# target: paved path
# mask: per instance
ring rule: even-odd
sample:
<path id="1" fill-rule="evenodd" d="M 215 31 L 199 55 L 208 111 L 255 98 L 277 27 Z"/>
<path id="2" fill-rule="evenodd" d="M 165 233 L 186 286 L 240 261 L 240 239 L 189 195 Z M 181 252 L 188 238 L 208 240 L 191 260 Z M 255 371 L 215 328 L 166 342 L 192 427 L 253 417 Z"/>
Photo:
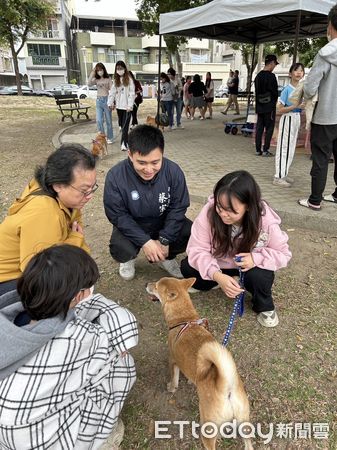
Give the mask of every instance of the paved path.
<path id="1" fill-rule="evenodd" d="M 226 173 L 234 170 L 245 169 L 253 174 L 260 186 L 263 196 L 289 226 L 298 226 L 328 232 L 337 232 L 337 206 L 324 202 L 321 212 L 315 212 L 297 205 L 297 199 L 307 197 L 310 191 L 310 174 L 311 162 L 306 154 L 296 153 L 289 175 L 296 180 L 292 188 L 274 187 L 272 181 L 274 173 L 274 158 L 256 157 L 252 138 L 239 135 L 234 136 L 225 134 L 223 123 L 225 117 L 216 111 L 213 120 L 205 120 L 183 121 L 184 130 L 165 131 L 165 155 L 179 164 L 185 173 L 192 200 L 203 202 L 212 191 L 214 184 Z M 96 123 L 92 121 L 69 127 L 53 138 L 54 146 L 61 142 L 76 142 L 90 148 L 91 139 L 96 135 Z M 115 144 L 109 146 L 110 155 L 101 161 L 101 167 L 106 170 L 114 164 L 127 156 L 120 149 L 119 141 L 121 136 L 117 136 L 117 140 Z M 333 164 L 329 164 L 329 172 L 326 193 L 332 193 L 334 189 L 333 176 Z M 114 130 L 119 129 L 114 121 Z M 230 121 L 230 115 L 225 119 Z"/>

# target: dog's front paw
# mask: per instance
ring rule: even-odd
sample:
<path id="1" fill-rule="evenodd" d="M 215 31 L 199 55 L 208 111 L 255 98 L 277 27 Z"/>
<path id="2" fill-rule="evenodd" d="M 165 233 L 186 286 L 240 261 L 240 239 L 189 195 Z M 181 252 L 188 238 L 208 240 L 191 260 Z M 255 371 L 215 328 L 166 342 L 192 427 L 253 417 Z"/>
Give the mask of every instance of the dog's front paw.
<path id="1" fill-rule="evenodd" d="M 167 388 L 168 392 L 173 393 L 175 393 L 177 389 L 172 382 L 168 382 L 170 383 L 167 383 Z"/>

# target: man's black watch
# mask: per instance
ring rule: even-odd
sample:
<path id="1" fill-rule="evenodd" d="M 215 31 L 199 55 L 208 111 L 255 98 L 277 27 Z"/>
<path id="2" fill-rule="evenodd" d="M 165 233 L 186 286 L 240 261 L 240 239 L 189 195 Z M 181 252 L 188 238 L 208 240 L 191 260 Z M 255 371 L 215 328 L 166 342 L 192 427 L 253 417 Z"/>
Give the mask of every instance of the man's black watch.
<path id="1" fill-rule="evenodd" d="M 161 236 L 159 236 L 159 239 L 158 239 L 161 244 L 165 246 L 168 246 L 169 244 L 169 240 Z"/>

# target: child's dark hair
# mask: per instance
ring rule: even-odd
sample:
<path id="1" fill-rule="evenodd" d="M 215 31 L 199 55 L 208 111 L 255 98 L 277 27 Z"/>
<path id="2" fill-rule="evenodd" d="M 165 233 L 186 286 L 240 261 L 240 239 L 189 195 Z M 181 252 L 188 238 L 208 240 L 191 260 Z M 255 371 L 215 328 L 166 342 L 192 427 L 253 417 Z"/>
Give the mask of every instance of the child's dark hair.
<path id="1" fill-rule="evenodd" d="M 298 62 L 292 64 L 289 70 L 289 74 L 290 74 L 294 71 L 298 70 L 300 67 L 303 71 L 304 72 L 305 70 L 304 65 L 302 63 Z"/>
<path id="2" fill-rule="evenodd" d="M 213 253 L 215 257 L 219 257 L 233 254 L 234 248 L 236 253 L 247 252 L 251 252 L 258 239 L 261 227 L 261 217 L 263 213 L 263 208 L 260 189 L 252 175 L 246 171 L 242 170 L 231 172 L 220 179 L 214 188 L 214 203 L 208 214 L 208 218 L 210 222 L 212 231 L 212 247 L 215 249 Z M 246 206 L 247 210 L 242 220 L 240 233 L 232 239 L 232 226 L 224 224 L 216 209 L 221 203 L 220 199 L 223 194 L 227 195 L 229 207 L 235 212 L 232 202 L 233 196 Z"/>
<path id="3" fill-rule="evenodd" d="M 30 260 L 25 269 L 17 284 L 17 289 L 23 305 L 25 309 L 33 320 L 39 320 L 54 317 L 60 315 L 66 317 L 71 302 L 81 289 L 85 289 L 89 288 L 95 284 L 99 277 L 99 272 L 96 263 L 90 255 L 82 249 L 78 247 L 70 245 L 57 245 L 48 248 L 38 253 Z"/>
<path id="4" fill-rule="evenodd" d="M 97 72 L 99 69 L 103 70 L 104 74 L 103 73 L 103 78 L 109 78 L 108 72 L 107 72 L 106 68 L 103 63 L 100 62 L 96 64 L 95 69 L 95 77 L 96 79 L 100 79 L 100 77 L 97 73 Z"/>
<path id="5" fill-rule="evenodd" d="M 34 176 L 41 188 L 41 190 L 36 194 L 45 194 L 56 198 L 57 194 L 52 185 L 55 184 L 60 184 L 69 185 L 73 182 L 74 176 L 74 169 L 78 168 L 86 170 L 94 170 L 96 165 L 96 159 L 86 148 L 79 144 L 69 143 L 62 145 L 48 157 L 45 166 L 37 166 Z"/>
<path id="6" fill-rule="evenodd" d="M 129 134 L 128 143 L 131 154 L 138 152 L 143 156 L 148 155 L 152 151 L 158 147 L 163 154 L 164 151 L 164 139 L 163 134 L 158 128 L 148 125 L 137 125 Z"/>
<path id="7" fill-rule="evenodd" d="M 195 74 L 193 77 L 193 81 L 197 83 L 198 83 L 202 80 L 201 79 L 199 74 Z"/>
<path id="8" fill-rule="evenodd" d="M 337 4 L 331 8 L 328 14 L 328 22 L 331 23 L 331 24 L 336 31 L 337 31 Z"/>

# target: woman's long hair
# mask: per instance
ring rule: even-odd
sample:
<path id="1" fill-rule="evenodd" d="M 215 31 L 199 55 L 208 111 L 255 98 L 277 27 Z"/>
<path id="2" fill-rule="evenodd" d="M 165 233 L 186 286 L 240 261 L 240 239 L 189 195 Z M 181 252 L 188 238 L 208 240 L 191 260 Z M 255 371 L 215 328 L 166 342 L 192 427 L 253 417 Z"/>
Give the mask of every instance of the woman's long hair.
<path id="1" fill-rule="evenodd" d="M 124 86 L 128 86 L 130 81 L 129 73 L 126 65 L 124 61 L 117 61 L 116 65 L 115 66 L 114 78 L 115 86 L 117 87 L 121 86 L 121 83 Z M 118 75 L 117 71 L 117 67 L 121 67 L 124 68 L 125 71 L 123 77 L 121 77 Z M 122 78 L 122 83 L 121 82 L 121 78 Z"/>
<path id="2" fill-rule="evenodd" d="M 220 257 L 228 255 L 234 255 L 234 253 L 251 252 L 258 239 L 261 228 L 261 217 L 263 213 L 263 208 L 260 189 L 252 175 L 246 171 L 240 170 L 228 174 L 218 181 L 214 188 L 214 203 L 208 213 L 208 218 L 210 222 L 212 231 L 212 238 L 213 256 Z M 237 199 L 247 207 L 247 210 L 242 218 L 241 229 L 239 233 L 232 239 L 232 225 L 225 225 L 217 211 L 217 206 L 221 206 L 221 197 L 225 194 L 227 197 L 229 207 L 235 212 L 232 202 L 233 197 Z"/>
<path id="3" fill-rule="evenodd" d="M 207 72 L 206 77 L 205 85 L 208 90 L 212 81 L 211 73 L 209 72 Z M 209 78 L 208 76 L 209 74 Z"/>

